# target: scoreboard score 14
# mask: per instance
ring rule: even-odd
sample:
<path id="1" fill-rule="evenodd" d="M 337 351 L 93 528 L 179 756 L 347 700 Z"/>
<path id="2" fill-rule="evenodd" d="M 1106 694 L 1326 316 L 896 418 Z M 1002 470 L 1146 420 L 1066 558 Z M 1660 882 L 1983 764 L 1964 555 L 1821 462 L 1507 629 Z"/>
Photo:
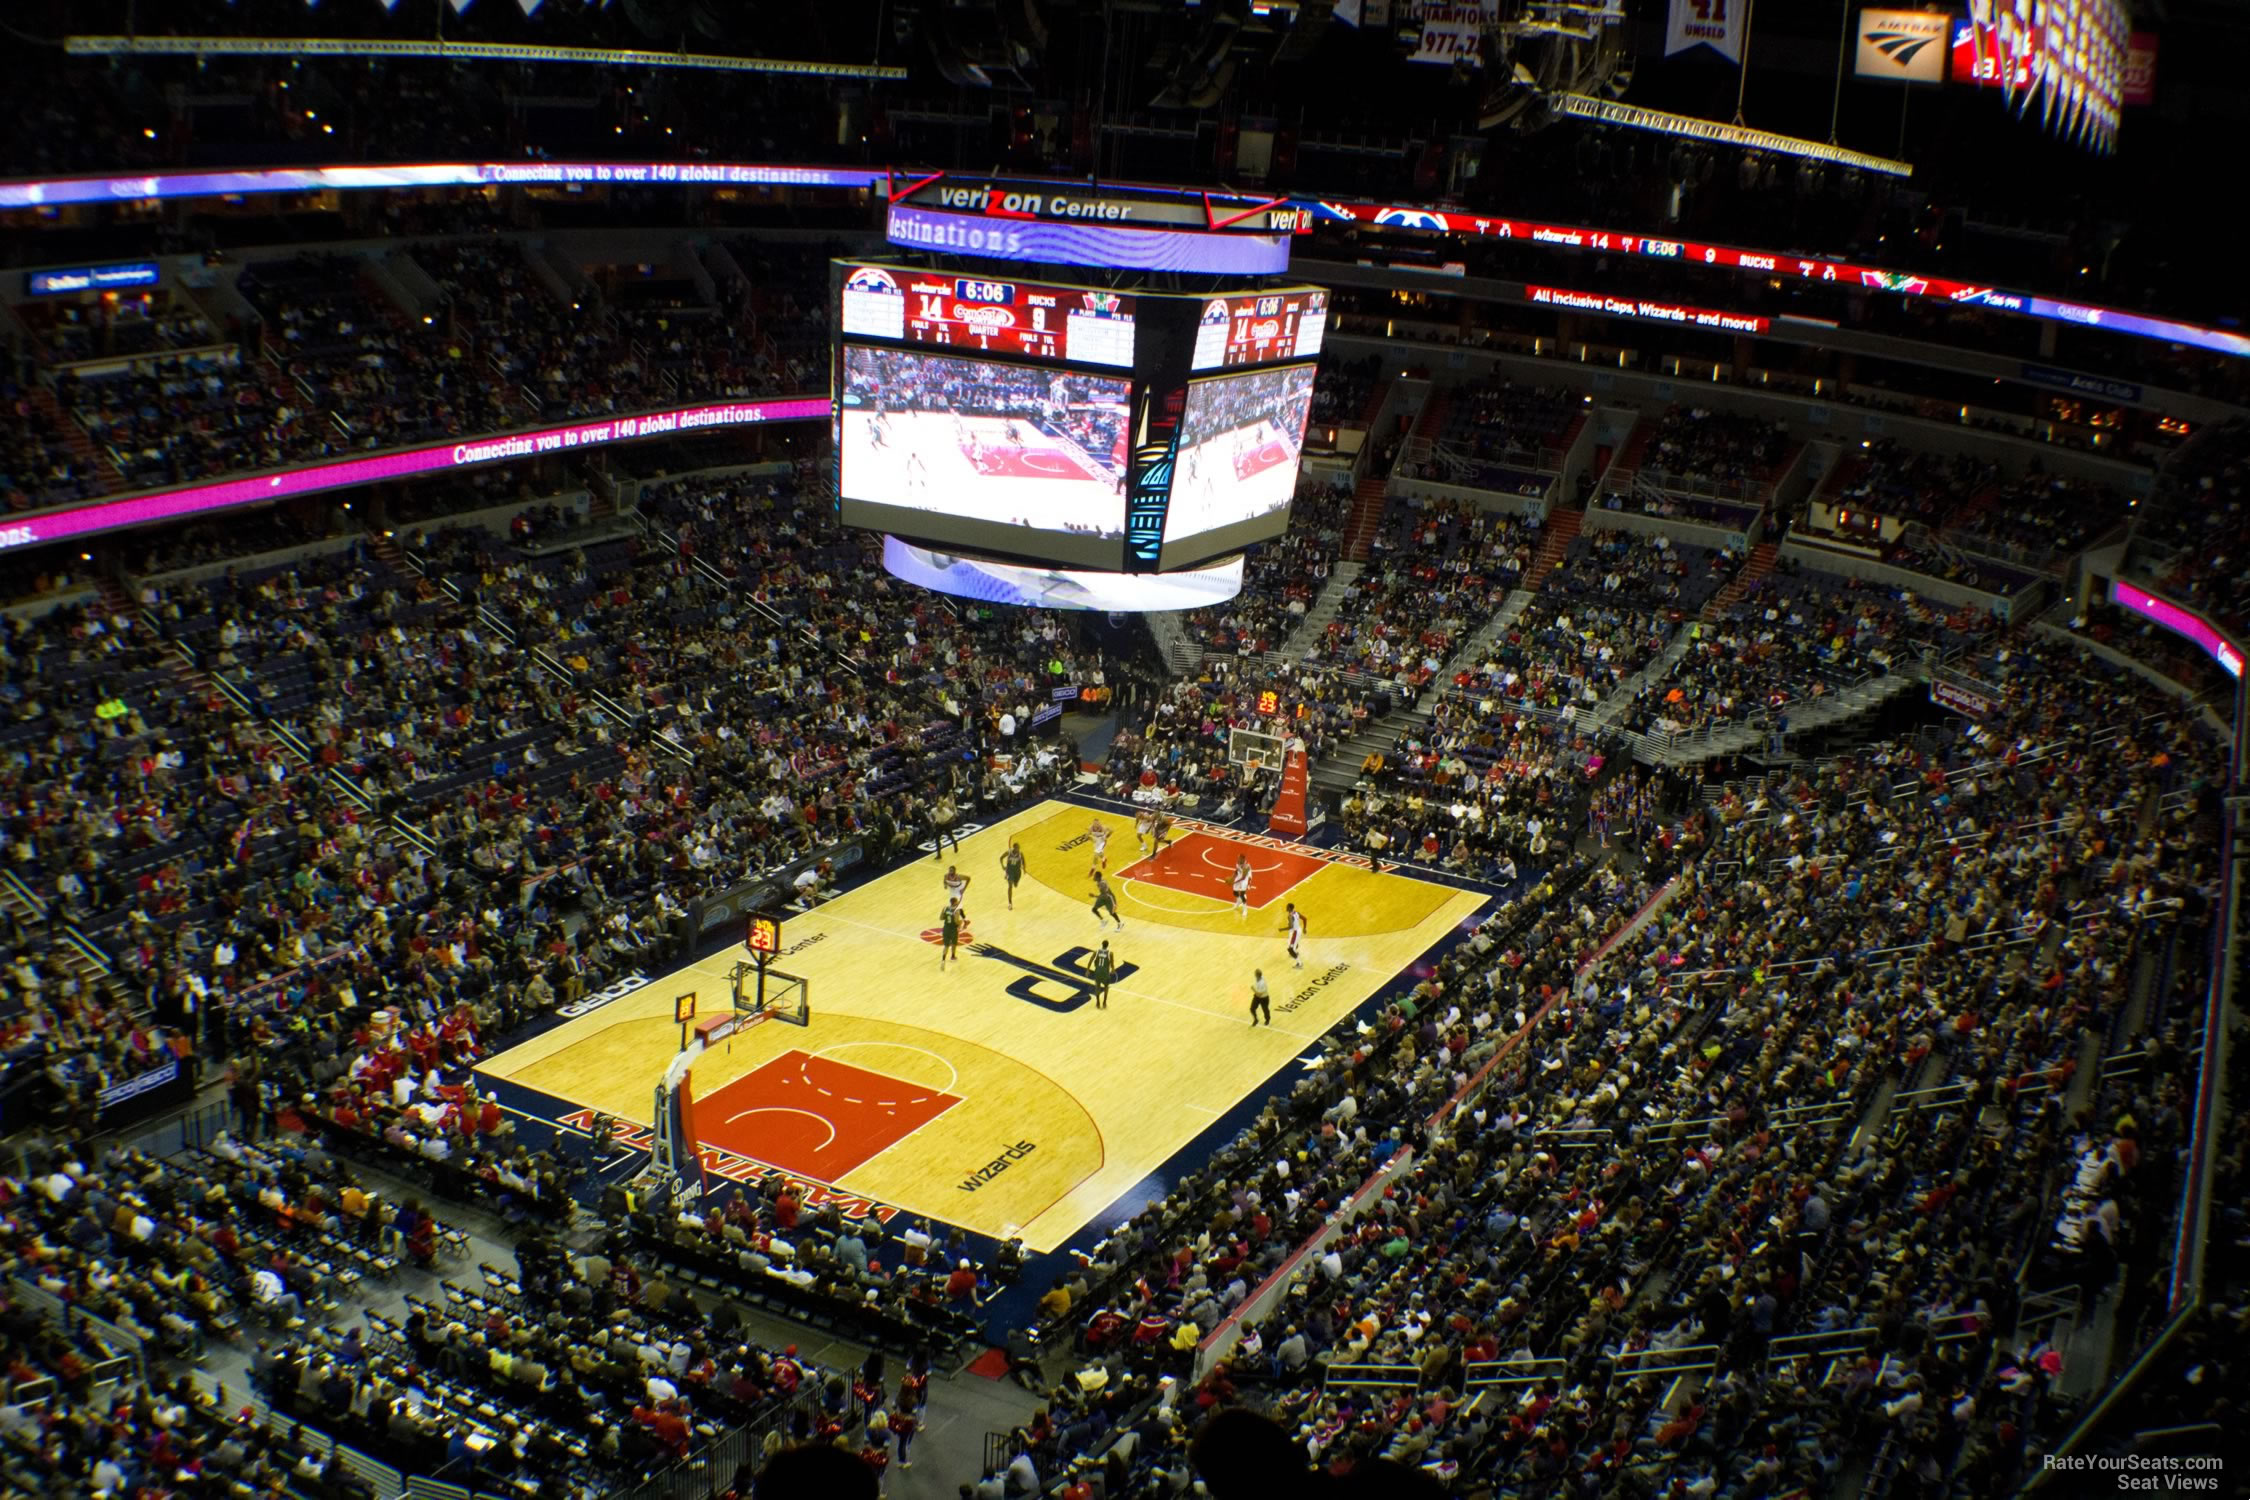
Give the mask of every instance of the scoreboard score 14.
<path id="1" fill-rule="evenodd" d="M 1012 355 L 1040 361 L 1131 368 L 1134 350 L 1134 298 L 1113 292 L 912 272 L 893 268 L 858 266 L 845 280 L 841 323 L 845 334 L 944 347 L 970 353 Z"/>
<path id="2" fill-rule="evenodd" d="M 1328 292 L 1316 287 L 1297 287 L 1256 294 L 1210 299 L 1204 306 L 1197 333 L 1191 369 L 1200 371 L 1316 357 L 1324 340 Z"/>

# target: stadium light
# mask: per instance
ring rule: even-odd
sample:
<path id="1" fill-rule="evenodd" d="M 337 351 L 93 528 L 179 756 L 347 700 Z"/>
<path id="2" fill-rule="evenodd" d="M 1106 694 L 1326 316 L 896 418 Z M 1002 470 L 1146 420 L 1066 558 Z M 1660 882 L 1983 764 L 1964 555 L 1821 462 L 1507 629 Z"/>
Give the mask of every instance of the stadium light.
<path id="1" fill-rule="evenodd" d="M 217 36 L 73 35 L 64 40 L 66 54 L 80 56 L 150 55 L 156 56 L 377 57 L 643 67 L 902 81 L 908 76 L 906 68 L 889 65 L 779 59 L 625 49 L 374 38 L 252 38 Z"/>
<path id="2" fill-rule="evenodd" d="M 1545 96 L 1556 113 L 1632 129 L 1638 129 L 1777 154 L 1828 162 L 1900 178 L 1910 177 L 1913 170 L 1911 163 L 1854 151 L 1828 143 L 1652 109 L 1571 92 Z"/>

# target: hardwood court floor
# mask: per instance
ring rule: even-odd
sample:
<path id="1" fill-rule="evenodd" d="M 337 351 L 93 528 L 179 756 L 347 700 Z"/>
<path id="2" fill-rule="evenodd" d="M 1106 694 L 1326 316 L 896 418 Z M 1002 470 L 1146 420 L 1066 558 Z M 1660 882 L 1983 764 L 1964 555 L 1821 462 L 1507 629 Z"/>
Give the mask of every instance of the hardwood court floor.
<path id="1" fill-rule="evenodd" d="M 1032 1250 L 1052 1251 L 1484 904 L 1486 897 L 1400 875 L 1372 873 L 1302 846 L 1270 847 L 1190 827 L 1156 860 L 1141 860 L 1130 816 L 1051 800 L 963 840 L 960 852 L 885 875 L 787 923 L 781 967 L 810 980 L 811 1026 L 766 1022 L 711 1050 L 694 1066 L 696 1130 L 702 1142 L 848 1193 L 997 1238 L 1019 1233 Z M 735 947 L 488 1060 L 479 1071 L 646 1125 L 655 1083 L 678 1048 L 672 998 L 693 989 L 705 1014 L 726 1004 Z M 960 959 L 940 969 L 937 926 L 946 863 L 972 877 Z M 1090 911 L 1091 821 L 1109 826 L 1108 866 L 1126 925 L 1102 931 Z M 1089 955 L 1106 936 L 1119 963 L 1107 1009 L 1093 1005 Z M 1303 969 L 1290 967 L 1282 925 L 1286 902 L 1308 916 Z M 999 861 L 1011 838 L 1021 841 L 1028 869 L 1010 912 Z M 1275 1026 L 1248 1025 L 1252 970 L 1263 967 L 1271 987 Z M 1252 911 L 1234 914 L 1228 880 L 1239 852 L 1253 860 Z"/>

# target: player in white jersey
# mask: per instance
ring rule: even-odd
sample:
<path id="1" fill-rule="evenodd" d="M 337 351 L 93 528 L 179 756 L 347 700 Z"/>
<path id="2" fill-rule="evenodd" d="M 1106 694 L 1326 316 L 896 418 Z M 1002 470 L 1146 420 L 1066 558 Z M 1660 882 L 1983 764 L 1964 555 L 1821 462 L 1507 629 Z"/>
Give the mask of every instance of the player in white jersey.
<path id="1" fill-rule="evenodd" d="M 943 881 L 949 904 L 961 908 L 965 902 L 965 895 L 970 883 L 971 878 L 958 872 L 957 867 L 948 865 Z"/>
<path id="2" fill-rule="evenodd" d="M 1097 818 L 1091 822 L 1088 832 L 1092 843 L 1093 853 L 1093 869 L 1097 871 L 1106 869 L 1106 851 L 1111 832 L 1107 826 Z"/>
<path id="3" fill-rule="evenodd" d="M 1135 826 L 1135 838 L 1144 858 L 1150 853 L 1149 844 L 1150 835 L 1154 824 L 1154 814 L 1152 809 L 1144 807 L 1137 812 Z"/>
<path id="4" fill-rule="evenodd" d="M 1251 866 L 1246 853 L 1239 856 L 1231 880 L 1235 908 L 1239 916 L 1246 917 L 1249 907 L 1249 897 L 1252 881 Z"/>
<path id="5" fill-rule="evenodd" d="M 1307 933 L 1307 925 L 1304 914 L 1291 902 L 1287 907 L 1286 928 L 1288 935 L 1288 953 L 1297 968 L 1303 968 L 1302 943 Z"/>

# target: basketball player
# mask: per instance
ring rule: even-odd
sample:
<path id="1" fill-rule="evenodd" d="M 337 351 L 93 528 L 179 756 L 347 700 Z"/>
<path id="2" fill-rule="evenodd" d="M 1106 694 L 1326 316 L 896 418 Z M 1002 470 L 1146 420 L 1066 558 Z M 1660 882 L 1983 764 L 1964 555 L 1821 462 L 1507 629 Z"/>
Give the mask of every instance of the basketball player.
<path id="1" fill-rule="evenodd" d="M 1106 869 L 1106 849 L 1111 834 L 1107 826 L 1097 818 L 1090 823 L 1089 832 L 1093 850 L 1093 871 L 1097 873 Z"/>
<path id="2" fill-rule="evenodd" d="M 1008 910 L 1013 910 L 1013 895 L 1023 875 L 1026 861 L 1017 841 L 1011 840 L 1008 850 L 1004 853 L 1000 862 L 1006 886 Z"/>
<path id="3" fill-rule="evenodd" d="M 1144 807 L 1136 814 L 1135 832 L 1136 842 L 1144 858 L 1150 854 L 1149 841 L 1155 818 L 1154 810 Z"/>
<path id="4" fill-rule="evenodd" d="M 1105 909 L 1108 914 L 1108 919 L 1116 922 L 1118 930 L 1122 930 L 1123 925 L 1114 894 L 1102 870 L 1097 867 L 1092 873 L 1095 891 L 1091 909 L 1101 923 Z"/>
<path id="5" fill-rule="evenodd" d="M 1288 935 L 1288 953 L 1297 968 L 1302 969 L 1302 943 L 1307 931 L 1306 918 L 1291 902 L 1287 907 L 1286 928 Z"/>
<path id="6" fill-rule="evenodd" d="M 910 451 L 906 455 L 903 467 L 903 477 L 909 489 L 925 488 L 929 482 L 926 463 L 920 451 Z"/>
<path id="7" fill-rule="evenodd" d="M 1249 896 L 1252 883 L 1252 869 L 1246 853 L 1240 855 L 1231 877 L 1234 905 L 1239 917 L 1246 918 L 1249 907 Z"/>
<path id="8" fill-rule="evenodd" d="M 1106 1009 L 1110 986 L 1114 974 L 1115 962 L 1108 940 L 1104 939 L 1091 960 L 1091 969 L 1094 986 L 1096 1008 Z"/>
<path id="9" fill-rule="evenodd" d="M 942 940 L 940 966 L 942 971 L 948 961 L 958 962 L 957 950 L 963 915 L 959 905 L 950 902 L 942 909 L 939 921 Z"/>
<path id="10" fill-rule="evenodd" d="M 949 865 L 943 879 L 943 883 L 950 907 L 961 908 L 964 904 L 966 891 L 970 883 L 970 878 L 958 872 L 957 867 Z"/>
<path id="11" fill-rule="evenodd" d="M 1170 835 L 1173 825 L 1173 818 L 1167 813 L 1159 811 L 1153 814 L 1151 822 L 1151 839 L 1154 854 L 1161 854 Z"/>
<path id="12" fill-rule="evenodd" d="M 1273 1025 L 1270 1007 L 1270 987 L 1261 969 L 1256 969 L 1254 973 L 1250 1010 L 1251 1016 L 1250 1025 L 1254 1029 L 1262 1018 L 1269 1027 Z"/>

